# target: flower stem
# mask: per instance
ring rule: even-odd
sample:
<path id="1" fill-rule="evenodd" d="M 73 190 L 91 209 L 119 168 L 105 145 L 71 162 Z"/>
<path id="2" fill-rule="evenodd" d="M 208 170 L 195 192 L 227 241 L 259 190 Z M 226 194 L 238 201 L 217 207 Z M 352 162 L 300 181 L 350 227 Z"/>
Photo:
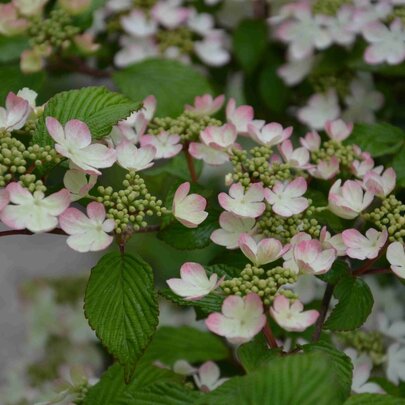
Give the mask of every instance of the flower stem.
<path id="1" fill-rule="evenodd" d="M 365 264 L 358 269 L 353 272 L 354 277 L 355 276 L 359 276 L 365 274 L 373 264 L 377 261 L 384 255 L 389 243 L 387 242 L 383 248 L 380 251 L 378 255 L 378 256 L 373 259 L 370 259 L 365 262 Z"/>
<path id="2" fill-rule="evenodd" d="M 317 342 L 319 340 L 324 322 L 325 322 L 327 311 L 328 311 L 333 292 L 334 288 L 334 286 L 330 284 L 327 284 L 322 301 L 321 305 L 320 314 L 315 325 L 315 330 L 313 334 L 312 339 L 313 342 Z"/>
<path id="3" fill-rule="evenodd" d="M 270 324 L 266 319 L 266 322 L 263 328 L 263 333 L 269 346 L 272 348 L 278 348 L 278 345 L 275 339 L 270 326 Z"/>
<path id="4" fill-rule="evenodd" d="M 191 180 L 194 184 L 195 183 L 199 180 L 198 179 L 195 168 L 193 158 L 190 154 L 188 150 L 188 144 L 185 144 L 183 150 L 185 154 L 189 171 L 190 172 Z"/>
<path id="5" fill-rule="evenodd" d="M 36 234 L 26 229 L 22 229 L 24 230 L 11 230 L 0 232 L 0 237 L 7 236 L 26 235 L 34 235 Z M 62 229 L 58 228 L 55 229 L 47 232 L 45 233 L 52 234 L 63 235 L 67 235 Z"/>

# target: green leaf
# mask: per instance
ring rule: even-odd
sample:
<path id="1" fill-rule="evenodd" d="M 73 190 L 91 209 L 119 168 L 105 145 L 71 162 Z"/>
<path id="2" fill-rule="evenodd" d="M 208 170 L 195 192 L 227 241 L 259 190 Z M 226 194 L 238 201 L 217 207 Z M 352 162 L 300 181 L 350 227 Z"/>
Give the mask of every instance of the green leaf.
<path id="1" fill-rule="evenodd" d="M 209 360 L 217 361 L 225 359 L 229 357 L 229 350 L 220 338 L 212 334 L 189 327 L 185 326 L 179 328 L 169 327 L 161 327 L 155 335 L 142 360 L 153 361 L 159 361 L 167 365 L 173 365 L 176 361 L 181 359 L 189 361 L 190 363 L 203 362 Z"/>
<path id="2" fill-rule="evenodd" d="M 248 73 L 252 73 L 260 62 L 268 43 L 268 31 L 266 22 L 263 20 L 254 19 L 256 20 L 245 20 L 241 22 L 234 32 L 233 37 L 233 49 L 237 60 L 244 70 Z"/>
<path id="3" fill-rule="evenodd" d="M 93 137 L 99 139 L 109 134 L 113 126 L 119 121 L 126 118 L 134 111 L 140 108 L 139 104 L 133 102 L 120 94 L 112 92 L 103 87 L 88 87 L 77 90 L 72 90 L 59 93 L 50 99 L 38 123 L 36 131 L 33 138 L 33 142 L 43 146 L 53 144 L 53 140 L 48 133 L 45 123 L 46 117 L 50 116 L 56 118 L 63 124 L 72 119 L 77 119 L 83 121 L 88 125 Z"/>
<path id="4" fill-rule="evenodd" d="M 173 60 L 149 59 L 130 66 L 114 74 L 113 79 L 115 83 L 122 93 L 134 100 L 139 101 L 152 94 L 157 98 L 157 116 L 170 116 L 175 117 L 182 113 L 185 104 L 192 104 L 195 96 L 207 93 L 212 93 L 211 88 L 206 78 L 192 67 Z"/>
<path id="5" fill-rule="evenodd" d="M 123 255 L 114 252 L 104 256 L 92 270 L 85 295 L 85 313 L 90 325 L 106 348 L 119 362 L 124 367 L 127 381 L 133 372 L 137 361 L 144 352 L 154 333 L 158 323 L 158 309 L 157 296 L 154 289 L 153 276 L 151 267 L 139 257 L 127 254 Z"/>
<path id="6" fill-rule="evenodd" d="M 304 345 L 303 347 L 304 351 L 309 353 L 314 352 L 319 352 L 323 353 L 329 358 L 331 367 L 332 367 L 337 377 L 336 384 L 339 389 L 339 398 L 343 401 L 350 396 L 353 374 L 353 366 L 350 358 L 344 353 L 338 350 L 331 344 L 322 341 L 317 343 Z"/>
<path id="7" fill-rule="evenodd" d="M 22 52 L 28 47 L 28 38 L 23 36 L 17 36 L 11 37 L 1 36 L 0 34 L 0 63 L 11 62 L 9 61 L 19 60 Z"/>
<path id="8" fill-rule="evenodd" d="M 389 154 L 393 154 L 397 152 L 405 142 L 405 133 L 399 128 L 386 123 L 379 123 L 375 124 L 356 124 L 351 135 L 348 139 L 348 143 L 356 144 L 360 146 L 362 150 L 367 151 L 375 157 L 377 157 Z"/>
<path id="9" fill-rule="evenodd" d="M 392 166 L 396 172 L 397 176 L 397 185 L 401 187 L 405 187 L 405 146 L 401 148 L 401 149 L 394 157 L 393 161 L 392 162 Z"/>
<path id="10" fill-rule="evenodd" d="M 310 405 L 319 404 L 338 405 L 342 403 L 338 398 L 338 388 L 336 384 L 336 376 L 327 359 L 322 355 L 313 353 L 301 355 L 290 355 L 270 362 L 267 366 L 245 376 L 232 378 L 218 388 L 201 399 L 197 404 L 212 405 L 245 405 L 249 404 L 256 405 L 264 404 L 279 405 Z"/>
<path id="11" fill-rule="evenodd" d="M 347 400 L 343 405 L 405 405 L 405 399 L 403 399 L 387 395 L 377 394 L 360 394 L 358 395 L 354 395 Z"/>
<path id="12" fill-rule="evenodd" d="M 333 263 L 331 270 L 330 270 L 326 273 L 322 275 L 318 276 L 319 279 L 330 284 L 335 285 L 343 278 L 347 276 L 349 276 L 350 272 L 348 264 L 344 261 L 342 260 L 338 260 Z"/>
<path id="13" fill-rule="evenodd" d="M 213 231 L 218 228 L 218 216 L 211 212 L 205 221 L 196 228 L 187 228 L 177 221 L 172 223 L 157 233 L 157 237 L 171 246 L 180 250 L 186 250 L 201 249 L 206 247 L 211 243 L 210 238 Z"/>
<path id="14" fill-rule="evenodd" d="M 342 331 L 352 330 L 361 326 L 367 319 L 372 309 L 374 301 L 369 287 L 362 279 L 351 277 L 344 277 L 337 284 L 334 291 L 334 295 L 339 301 L 333 310 L 325 323 L 324 328 L 326 329 Z"/>

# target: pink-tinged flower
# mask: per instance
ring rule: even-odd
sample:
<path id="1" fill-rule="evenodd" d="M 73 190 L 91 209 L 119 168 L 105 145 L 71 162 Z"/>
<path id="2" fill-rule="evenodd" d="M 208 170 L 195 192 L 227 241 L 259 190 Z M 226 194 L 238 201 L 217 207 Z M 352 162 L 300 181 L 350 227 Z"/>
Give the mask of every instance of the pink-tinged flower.
<path id="1" fill-rule="evenodd" d="M 287 217 L 303 212 L 308 206 L 308 200 L 303 196 L 307 189 L 307 183 L 303 177 L 299 177 L 288 183 L 276 182 L 272 189 L 266 188 L 264 191 L 265 198 L 272 207 L 273 211 L 280 216 Z"/>
<path id="2" fill-rule="evenodd" d="M 263 311 L 263 305 L 259 296 L 253 292 L 244 297 L 236 296 L 230 296 L 225 299 L 222 306 L 222 313 L 211 313 L 205 321 L 206 325 L 210 331 L 224 337 L 230 342 L 234 344 L 241 344 L 247 342 L 260 332 L 266 322 L 266 317 Z"/>
<path id="3" fill-rule="evenodd" d="M 327 249 L 323 249 L 321 242 L 318 240 L 302 240 L 295 245 L 293 249 L 293 258 L 299 271 L 309 274 L 318 275 L 323 274 L 329 271 L 336 258 L 336 252 L 334 248 Z M 293 268 L 290 270 L 297 270 Z"/>
<path id="4" fill-rule="evenodd" d="M 214 67 L 222 66 L 229 62 L 230 58 L 230 53 L 225 47 L 225 41 L 222 34 L 220 36 L 218 32 L 214 32 L 213 34 L 210 34 L 200 41 L 196 41 L 194 44 L 194 49 L 197 55 L 203 62 L 209 66 L 216 66 Z"/>
<path id="5" fill-rule="evenodd" d="M 279 146 L 278 150 L 279 148 L 280 153 L 285 161 L 291 166 L 295 168 L 306 169 L 310 167 L 308 164 L 310 157 L 308 150 L 304 147 L 300 147 L 294 150 L 293 146 L 291 141 L 287 139 Z"/>
<path id="6" fill-rule="evenodd" d="M 4 189 L 0 189 L 0 212 L 9 204 L 10 200 L 9 193 L 7 189 L 3 188 Z"/>
<path id="7" fill-rule="evenodd" d="M 278 68 L 277 72 L 278 74 L 288 86 L 294 86 L 302 81 L 309 74 L 312 69 L 315 62 L 315 58 L 310 56 L 302 60 L 291 60 L 287 63 Z"/>
<path id="8" fill-rule="evenodd" d="M 352 162 L 351 169 L 354 175 L 359 178 L 363 178 L 366 174 L 374 168 L 374 161 L 371 156 L 367 153 L 363 153 L 362 160 L 356 160 Z"/>
<path id="9" fill-rule="evenodd" d="M 271 147 L 279 144 L 286 140 L 291 136 L 293 129 L 292 127 L 288 127 L 284 129 L 279 123 L 273 122 L 266 125 L 259 127 L 253 123 L 248 125 L 248 130 L 253 140 L 263 145 Z"/>
<path id="10" fill-rule="evenodd" d="M 187 26 L 194 32 L 204 37 L 207 33 L 211 32 L 214 28 L 214 19 L 212 15 L 207 13 L 198 13 L 193 8 L 189 17 L 187 21 Z"/>
<path id="11" fill-rule="evenodd" d="M 76 201 L 88 195 L 89 191 L 93 188 L 97 181 L 97 175 L 91 175 L 87 176 L 84 172 L 79 169 L 73 167 L 65 173 L 63 180 L 65 188 L 71 193 L 71 202 Z"/>
<path id="12" fill-rule="evenodd" d="M 216 126 L 210 126 L 206 128 L 200 133 L 200 137 L 203 142 L 208 146 L 219 150 L 223 150 L 227 149 L 232 146 L 235 142 L 237 137 L 237 132 L 235 126 L 232 124 L 226 124 L 220 127 Z"/>
<path id="13" fill-rule="evenodd" d="M 21 129 L 25 124 L 31 112 L 29 102 L 11 92 L 10 92 L 6 99 L 6 108 L 0 107 L 0 128 L 2 128 L 11 131 Z"/>
<path id="14" fill-rule="evenodd" d="M 244 254 L 254 265 L 259 267 L 261 266 L 275 261 L 285 254 L 289 249 L 291 245 L 282 246 L 282 244 L 279 240 L 272 238 L 261 239 L 258 243 L 247 233 L 243 233 L 240 237 L 238 241 L 239 247 Z"/>
<path id="15" fill-rule="evenodd" d="M 263 202 L 264 196 L 264 191 L 262 183 L 254 183 L 250 185 L 246 191 L 240 182 L 235 184 L 232 184 L 229 190 L 229 195 L 223 192 L 218 195 L 218 200 L 221 207 L 228 211 L 240 216 L 243 217 L 257 218 L 265 211 L 265 203 Z"/>
<path id="16" fill-rule="evenodd" d="M 195 142 L 191 142 L 188 150 L 191 156 L 192 156 L 196 159 L 201 160 L 210 165 L 217 166 L 221 165 L 229 161 L 229 157 L 227 153 L 222 151 L 206 145 L 202 143 Z"/>
<path id="17" fill-rule="evenodd" d="M 82 33 L 84 34 L 79 34 L 74 36 L 73 39 L 74 43 L 80 52 L 84 54 L 85 55 L 90 55 L 98 51 L 99 50 L 101 45 L 95 42 L 95 38 L 93 34 L 91 33 Z"/>
<path id="18" fill-rule="evenodd" d="M 334 43 L 341 45 L 351 45 L 355 41 L 356 37 L 356 32 L 351 29 L 353 18 L 353 11 L 352 7 L 348 6 L 342 6 L 337 12 L 335 16 L 322 16 L 322 19 L 326 26 L 328 32 L 332 39 Z"/>
<path id="19" fill-rule="evenodd" d="M 154 146 L 148 145 L 138 148 L 130 142 L 123 141 L 118 145 L 116 149 L 117 155 L 117 161 L 120 166 L 128 170 L 132 170 L 139 171 L 144 170 L 154 165 L 153 159 L 154 161 L 156 154 L 156 150 Z"/>
<path id="20" fill-rule="evenodd" d="M 178 187 L 174 196 L 172 210 L 175 218 L 186 227 L 191 228 L 195 228 L 207 218 L 208 214 L 204 209 L 206 208 L 207 202 L 205 198 L 197 194 L 189 194 L 190 188 L 190 182 L 185 182 Z"/>
<path id="21" fill-rule="evenodd" d="M 206 271 L 199 263 L 188 262 L 181 265 L 180 274 L 181 278 L 173 278 L 166 281 L 171 290 L 176 294 L 188 300 L 197 300 L 207 295 L 217 288 L 222 283 L 223 279 L 218 280 L 218 275 L 214 273 L 208 278 Z"/>
<path id="22" fill-rule="evenodd" d="M 135 43 L 133 37 L 122 37 L 120 42 L 122 49 L 115 54 L 114 58 L 114 62 L 117 67 L 125 67 L 134 63 L 136 63 L 146 59 L 155 57 L 159 55 L 159 51 L 157 46 L 152 38 L 144 38 L 138 39 Z"/>
<path id="23" fill-rule="evenodd" d="M 248 234 L 252 234 L 254 230 L 255 223 L 256 221 L 252 218 L 244 218 L 229 212 L 222 212 L 219 218 L 219 221 L 221 228 L 214 231 L 211 235 L 211 239 L 216 245 L 224 246 L 228 249 L 234 249 L 238 247 L 238 242 L 239 238 L 242 233 Z"/>
<path id="24" fill-rule="evenodd" d="M 346 245 L 344 244 L 342 234 L 340 233 L 332 236 L 325 226 L 321 229 L 320 237 L 320 241 L 324 250 L 325 249 L 331 248 L 335 249 L 337 256 L 345 256 L 346 254 Z"/>
<path id="25" fill-rule="evenodd" d="M 365 236 L 355 229 L 349 229 L 342 232 L 343 242 L 347 248 L 346 253 L 349 257 L 361 260 L 369 259 L 373 259 L 377 257 L 380 251 L 386 243 L 388 236 L 387 229 L 380 232 L 370 227 L 366 232 Z"/>
<path id="26" fill-rule="evenodd" d="M 40 14 L 48 0 L 13 0 L 13 3 L 17 8 L 22 15 L 31 17 Z"/>
<path id="27" fill-rule="evenodd" d="M 405 32 L 400 19 L 398 18 L 392 22 L 389 28 L 384 24 L 376 21 L 367 25 L 363 30 L 364 37 L 369 44 L 365 52 L 364 57 L 365 61 L 370 64 L 377 64 L 385 62 L 391 65 L 395 65 L 400 63 L 405 60 Z"/>
<path id="28" fill-rule="evenodd" d="M 312 152 L 315 151 L 319 150 L 319 149 L 321 145 L 321 139 L 319 135 L 316 131 L 311 131 L 306 134 L 305 137 L 300 138 L 300 141 L 301 145 L 307 149 Z"/>
<path id="29" fill-rule="evenodd" d="M 7 4 L 0 4 L 0 34 L 7 36 L 13 36 L 21 33 L 25 31 L 28 27 L 28 21 L 24 19 L 19 18 L 16 7 L 12 2 Z"/>
<path id="30" fill-rule="evenodd" d="M 291 304 L 290 300 L 283 295 L 278 295 L 274 300 L 269 312 L 278 325 L 287 331 L 292 332 L 301 332 L 303 331 L 315 323 L 319 316 L 319 312 L 315 310 L 311 310 L 303 311 L 304 307 L 302 303 L 298 300 L 296 300 Z"/>
<path id="31" fill-rule="evenodd" d="M 28 74 L 39 72 L 43 69 L 45 62 L 44 56 L 36 49 L 30 50 L 32 49 L 27 49 L 22 52 L 20 60 L 20 68 L 23 73 Z"/>
<path id="32" fill-rule="evenodd" d="M 308 168 L 309 173 L 316 178 L 327 180 L 331 179 L 339 173 L 340 167 L 339 159 L 335 155 L 329 159 L 320 161 L 316 166 Z"/>
<path id="33" fill-rule="evenodd" d="M 238 133 L 245 134 L 248 132 L 248 126 L 253 120 L 254 116 L 254 112 L 253 107 L 246 105 L 236 107 L 236 102 L 232 97 L 228 102 L 226 109 L 226 115 L 227 121 L 235 126 Z"/>
<path id="34" fill-rule="evenodd" d="M 143 38 L 144 37 L 148 37 L 156 33 L 157 27 L 157 22 L 154 20 L 147 17 L 144 12 L 138 9 L 133 9 L 130 14 L 122 16 L 120 21 L 123 28 L 125 32 L 135 37 Z"/>
<path id="35" fill-rule="evenodd" d="M 180 7 L 181 1 L 179 0 L 165 0 L 163 1 L 159 1 L 153 8 L 151 12 L 153 18 L 167 29 L 173 29 L 186 22 L 186 21 L 191 14 L 191 9 L 183 7 Z"/>
<path id="36" fill-rule="evenodd" d="M 26 87 L 24 87 L 17 92 L 17 96 L 24 99 L 24 100 L 28 101 L 29 105 L 30 106 L 32 110 L 36 111 L 42 107 L 37 107 L 36 102 L 36 98 L 37 100 L 38 93 L 31 89 Z"/>
<path id="37" fill-rule="evenodd" d="M 224 103 L 225 97 L 223 94 L 214 98 L 209 94 L 206 94 L 202 96 L 196 96 L 194 102 L 194 106 L 188 105 L 185 106 L 186 111 L 191 111 L 195 114 L 199 116 L 210 115 L 214 114 L 221 109 Z"/>
<path id="38" fill-rule="evenodd" d="M 88 10 L 91 4 L 92 0 L 58 0 L 58 2 L 62 8 L 72 15 L 78 15 Z"/>
<path id="39" fill-rule="evenodd" d="M 399 277 L 405 279 L 405 253 L 403 244 L 399 242 L 393 242 L 388 246 L 387 253 L 387 259 L 391 266 L 391 270 Z"/>
<path id="40" fill-rule="evenodd" d="M 341 187 L 341 179 L 338 179 L 330 189 L 328 198 L 329 204 L 329 209 L 336 215 L 345 219 L 354 219 L 364 210 L 370 205 L 374 198 L 374 194 L 368 191 L 364 192 L 359 181 L 347 180 Z"/>
<path id="41" fill-rule="evenodd" d="M 337 95 L 334 90 L 330 90 L 325 94 L 315 94 L 308 100 L 307 105 L 298 110 L 298 119 L 303 123 L 316 130 L 321 130 L 328 121 L 337 119 L 340 114 L 340 109 Z"/>
<path id="42" fill-rule="evenodd" d="M 180 143 L 180 135 L 172 135 L 166 132 L 162 132 L 158 135 L 145 135 L 141 137 L 140 143 L 142 147 L 149 145 L 153 146 L 156 151 L 155 159 L 165 159 L 173 157 L 179 153 L 182 149 L 182 145 Z"/>
<path id="43" fill-rule="evenodd" d="M 228 380 L 227 378 L 220 378 L 220 369 L 215 363 L 211 361 L 207 361 L 199 367 L 197 373 L 193 375 L 194 380 L 198 388 L 203 392 L 210 392 L 214 390 L 224 383 L 224 382 Z"/>
<path id="44" fill-rule="evenodd" d="M 6 188 L 9 194 L 9 199 L 12 204 L 7 205 L 1 212 L 1 221 L 10 228 L 19 230 L 25 228 L 34 233 L 47 232 L 53 229 L 58 225 L 58 221 L 57 217 L 67 209 L 70 204 L 70 194 L 68 190 L 64 189 L 47 197 L 40 191 L 36 191 L 32 194 L 26 189 L 22 187 L 19 183 L 14 182 L 9 184 Z"/>
<path id="45" fill-rule="evenodd" d="M 383 174 L 379 174 L 372 170 L 366 173 L 363 180 L 363 184 L 365 189 L 373 193 L 379 197 L 383 198 L 387 196 L 394 190 L 396 182 L 396 174 L 393 168 L 387 168 Z"/>
<path id="46" fill-rule="evenodd" d="M 347 138 L 348 138 L 351 133 L 353 129 L 353 125 L 352 123 L 346 124 L 343 120 L 339 119 L 338 120 L 332 121 L 328 121 L 325 125 L 325 130 L 327 134 L 330 138 L 331 139 L 337 142 L 341 142 Z"/>
<path id="47" fill-rule="evenodd" d="M 89 174 L 100 175 L 101 173 L 98 169 L 112 166 L 116 160 L 116 154 L 115 150 L 101 144 L 91 144 L 92 139 L 90 131 L 88 127 L 84 122 L 77 120 L 71 120 L 66 123 L 64 128 L 58 120 L 52 117 L 46 117 L 46 126 L 49 133 L 56 143 L 55 148 L 59 154 L 71 160 L 77 166 Z"/>
<path id="48" fill-rule="evenodd" d="M 79 252 L 83 252 L 98 251 L 106 249 L 112 242 L 114 238 L 107 233 L 114 231 L 115 221 L 112 219 L 106 219 L 106 212 L 103 204 L 96 202 L 91 202 L 87 207 L 87 216 L 82 212 L 75 208 L 68 208 L 59 218 L 60 226 L 69 236 L 67 239 L 68 246 Z"/>

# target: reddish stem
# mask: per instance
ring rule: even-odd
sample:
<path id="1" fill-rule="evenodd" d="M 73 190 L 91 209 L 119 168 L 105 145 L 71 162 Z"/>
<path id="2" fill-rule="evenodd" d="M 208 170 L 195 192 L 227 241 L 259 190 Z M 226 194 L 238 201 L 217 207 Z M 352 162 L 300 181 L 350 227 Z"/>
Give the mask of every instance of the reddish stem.
<path id="1" fill-rule="evenodd" d="M 195 183 L 198 181 L 198 177 L 196 173 L 194 163 L 193 158 L 190 154 L 188 150 L 188 144 L 185 144 L 183 150 L 185 154 L 189 171 L 190 172 L 191 180 L 194 184 Z"/>
<path id="2" fill-rule="evenodd" d="M 268 344 L 271 348 L 278 348 L 278 345 L 275 339 L 270 326 L 270 323 L 266 320 L 265 326 L 263 328 L 263 330 L 262 330 Z"/>
<path id="3" fill-rule="evenodd" d="M 354 277 L 355 276 L 359 276 L 365 274 L 363 273 L 367 273 L 367 270 L 377 261 L 384 255 L 389 243 L 387 242 L 383 248 L 381 250 L 376 258 L 366 261 L 363 266 L 353 272 Z"/>
<path id="4" fill-rule="evenodd" d="M 331 299 L 333 294 L 334 286 L 330 284 L 327 284 L 322 301 L 318 319 L 315 325 L 315 330 L 313 334 L 312 339 L 313 342 L 317 342 L 319 340 L 329 307 Z"/>

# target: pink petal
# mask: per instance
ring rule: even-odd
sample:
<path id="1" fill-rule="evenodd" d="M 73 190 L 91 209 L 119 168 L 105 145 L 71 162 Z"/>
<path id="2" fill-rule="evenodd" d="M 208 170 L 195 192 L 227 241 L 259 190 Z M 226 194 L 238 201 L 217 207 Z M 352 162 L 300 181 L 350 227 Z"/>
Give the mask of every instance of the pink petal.
<path id="1" fill-rule="evenodd" d="M 46 126 L 48 131 L 50 135 L 54 140 L 56 142 L 61 144 L 65 142 L 65 135 L 63 127 L 58 120 L 52 117 L 47 117 L 46 120 Z"/>
<path id="2" fill-rule="evenodd" d="M 92 202 L 88 204 L 87 209 L 87 214 L 90 219 L 93 219 L 101 223 L 105 220 L 106 214 L 105 208 L 103 204 L 101 203 L 96 202 Z"/>
<path id="3" fill-rule="evenodd" d="M 74 119 L 67 122 L 65 126 L 65 135 L 66 139 L 70 144 L 75 145 L 75 148 L 81 149 L 86 147 L 91 144 L 91 140 L 92 140 L 90 131 L 87 125 L 83 122 L 79 120 Z"/>

